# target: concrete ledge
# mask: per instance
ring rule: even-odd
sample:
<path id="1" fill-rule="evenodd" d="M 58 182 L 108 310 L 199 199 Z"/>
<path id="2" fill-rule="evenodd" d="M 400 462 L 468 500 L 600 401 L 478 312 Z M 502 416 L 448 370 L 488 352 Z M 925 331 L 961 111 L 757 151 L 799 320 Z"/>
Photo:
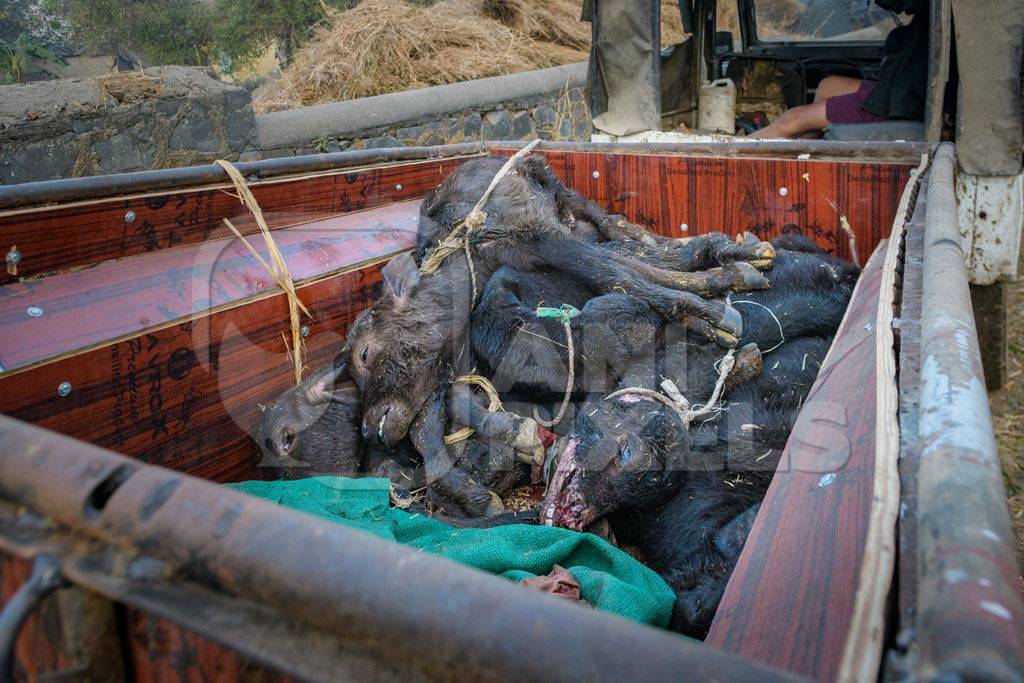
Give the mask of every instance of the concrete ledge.
<path id="1" fill-rule="evenodd" d="M 392 128 L 401 125 L 436 119 L 466 110 L 487 110 L 499 103 L 539 97 L 566 88 L 580 88 L 585 84 L 587 69 L 585 61 L 564 66 L 426 88 L 264 114 L 255 116 L 260 147 L 265 150 L 302 147 L 319 138 L 363 138 L 368 130 Z"/>
<path id="2" fill-rule="evenodd" d="M 90 80 L 59 80 L 0 86 L 0 185 L 62 178 L 117 173 L 195 164 L 222 158 L 234 159 L 257 152 L 254 120 L 250 95 L 244 89 L 218 81 L 201 70 L 187 67 L 170 66 L 147 69 L 146 75 L 131 73 Z"/>

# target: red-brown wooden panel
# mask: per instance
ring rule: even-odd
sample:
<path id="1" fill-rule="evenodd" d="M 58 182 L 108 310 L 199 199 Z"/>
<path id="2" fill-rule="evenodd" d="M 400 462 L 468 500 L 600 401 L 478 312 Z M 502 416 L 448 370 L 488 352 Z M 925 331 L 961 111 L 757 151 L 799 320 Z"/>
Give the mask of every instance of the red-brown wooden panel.
<path id="1" fill-rule="evenodd" d="M 0 377 L 0 412 L 155 464 L 220 482 L 261 477 L 256 450 L 249 435 L 259 420 L 259 404 L 268 404 L 294 380 L 283 336 L 289 328 L 286 298 L 279 293 L 186 322 L 151 331 L 80 354 Z M 340 351 L 349 322 L 368 305 L 373 286 L 380 278 L 378 265 L 328 277 L 299 288 L 299 295 L 314 316 L 306 342 L 308 367 L 315 367 Z M 71 394 L 61 398 L 57 388 L 63 381 L 72 384 Z"/>
<path id="2" fill-rule="evenodd" d="M 747 230 L 766 240 L 778 235 L 788 226 L 796 226 L 824 248 L 842 258 L 849 258 L 848 239 L 839 221 L 839 212 L 846 216 L 856 236 L 861 262 L 888 233 L 912 164 L 748 158 L 720 158 L 592 153 L 588 152 L 544 152 L 550 167 L 571 187 L 609 211 L 622 214 L 634 222 L 667 236 L 680 236 L 719 231 L 734 235 Z"/>
<path id="3" fill-rule="evenodd" d="M 170 323 L 265 292 L 275 287 L 272 278 L 236 237 L 173 249 L 26 282 L 10 284 L 0 288 L 0 327 L 5 331 L 0 341 L 0 370 L 9 371 L 64 354 Z M 388 255 L 414 245 L 419 201 L 408 201 L 275 231 L 275 240 L 296 283 Z M 270 259 L 261 235 L 248 238 L 265 259 Z M 30 306 L 43 310 L 37 318 L 28 314 Z"/>
<path id="4" fill-rule="evenodd" d="M 876 322 L 884 251 L 880 245 L 863 271 L 844 323 L 795 424 L 783 456 L 713 622 L 706 644 L 815 680 L 833 680 L 841 659 L 853 609 L 873 493 L 876 416 Z"/>
<path id="5" fill-rule="evenodd" d="M 238 653 L 168 621 L 128 607 L 125 627 L 128 652 L 135 680 L 157 683 L 188 683 L 208 681 L 260 681 L 265 683 L 278 682 L 283 683 L 293 680 L 243 658 Z"/>
<path id="6" fill-rule="evenodd" d="M 159 194 L 0 214 L 0 252 L 6 253 L 13 245 L 22 253 L 18 276 L 39 274 L 231 235 L 221 220 L 228 217 L 245 234 L 258 230 L 230 186 Z M 251 185 L 272 229 L 405 200 L 420 198 L 465 161 L 464 157 L 372 168 L 284 181 L 262 181 Z M 0 285 L 16 279 L 0 268 Z M 130 210 L 136 216 L 130 223 L 124 219 Z"/>

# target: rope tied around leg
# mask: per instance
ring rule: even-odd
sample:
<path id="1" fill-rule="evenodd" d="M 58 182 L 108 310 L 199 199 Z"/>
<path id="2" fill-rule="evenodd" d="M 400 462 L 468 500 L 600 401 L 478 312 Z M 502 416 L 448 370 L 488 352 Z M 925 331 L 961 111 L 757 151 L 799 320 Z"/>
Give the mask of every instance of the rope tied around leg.
<path id="1" fill-rule="evenodd" d="M 472 373 L 456 377 L 452 383 L 463 383 L 477 386 L 483 389 L 490 401 L 487 410 L 492 413 L 502 410 L 503 406 L 497 391 L 491 382 L 485 377 L 478 374 Z M 447 445 L 459 442 L 467 439 L 475 433 L 475 430 L 469 427 L 463 427 L 455 432 L 444 436 L 443 441 Z"/>
<path id="2" fill-rule="evenodd" d="M 535 314 L 538 318 L 557 318 L 561 320 L 566 338 L 568 354 L 567 367 L 567 380 L 561 405 L 557 414 L 552 421 L 543 420 L 534 406 L 534 418 L 537 423 L 546 428 L 551 428 L 558 425 L 564 417 L 570 400 L 575 380 L 574 345 L 571 327 L 571 319 L 580 315 L 580 311 L 570 304 L 563 304 L 559 308 L 543 307 L 537 307 Z"/>
<path id="3" fill-rule="evenodd" d="M 690 403 L 682 394 L 672 380 L 665 379 L 660 383 L 663 393 L 639 387 L 631 387 L 620 389 L 606 396 L 604 400 L 609 400 L 626 395 L 631 395 L 641 399 L 658 402 L 673 410 L 688 429 L 693 420 L 723 410 L 717 405 L 721 399 L 727 377 L 735 365 L 735 350 L 730 349 L 719 362 L 719 374 L 711 396 L 705 404 L 691 407 Z"/>
<path id="4" fill-rule="evenodd" d="M 487 215 L 483 210 L 492 193 L 502 179 L 511 172 L 517 161 L 530 153 L 541 141 L 536 139 L 525 146 L 506 161 L 496 174 L 477 203 L 465 217 L 455 225 L 451 231 L 430 253 L 424 260 L 419 271 L 424 274 L 432 274 L 437 270 L 447 257 L 458 251 L 464 252 L 470 272 L 472 291 L 471 307 L 475 305 L 478 291 L 470 241 L 472 234 L 486 221 Z"/>

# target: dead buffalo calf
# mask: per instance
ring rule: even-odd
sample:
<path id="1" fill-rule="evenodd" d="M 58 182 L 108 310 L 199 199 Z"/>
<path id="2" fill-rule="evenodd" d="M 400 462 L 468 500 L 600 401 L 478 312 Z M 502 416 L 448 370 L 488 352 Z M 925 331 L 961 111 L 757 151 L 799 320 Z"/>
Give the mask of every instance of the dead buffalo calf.
<path id="1" fill-rule="evenodd" d="M 422 473 L 409 447 L 400 447 L 388 451 L 367 445 L 362 438 L 360 429 L 362 410 L 358 389 L 347 373 L 347 355 L 341 354 L 333 362 L 311 373 L 300 384 L 284 391 L 273 404 L 265 408 L 255 438 L 263 456 L 262 466 L 274 468 L 284 479 L 323 475 L 350 476 L 384 476 L 405 487 L 422 486 Z"/>
<path id="2" fill-rule="evenodd" d="M 621 222 L 565 188 L 539 158 L 527 158 L 498 183 L 485 208 L 487 219 L 471 234 L 470 245 L 477 285 L 481 287 L 502 265 L 526 271 L 557 271 L 570 275 L 597 293 L 620 291 L 636 296 L 665 317 L 726 345 L 734 345 L 741 331 L 739 315 L 722 300 L 705 300 L 702 296 L 767 286 L 757 269 L 737 259 L 745 258 L 767 268 L 773 253 L 769 244 L 733 244 L 727 239 L 659 240 L 623 255 L 595 244 L 605 233 L 622 238 Z M 352 374 L 364 393 L 364 437 L 392 445 L 404 437 L 411 423 L 446 376 L 458 375 L 457 361 L 462 350 L 473 305 L 471 275 L 466 259 L 459 252 L 448 257 L 434 274 L 420 277 L 412 260 L 386 274 L 384 291 L 372 308 L 360 315 L 348 334 Z M 467 215 L 501 166 L 501 160 L 487 159 L 467 162 L 425 199 L 420 209 L 419 234 L 421 258 Z M 663 267 L 678 252 L 681 265 L 711 268 L 713 272 L 672 272 Z M 658 259 L 645 263 L 643 249 L 658 251 Z M 706 262 L 714 258 L 729 265 Z"/>
<path id="3" fill-rule="evenodd" d="M 627 371 L 621 385 L 641 389 L 609 399 L 597 394 L 579 409 L 570 434 L 560 443 L 562 448 L 542 511 L 544 522 L 581 530 L 600 517 L 606 517 L 620 543 L 636 547 L 642 557 L 672 585 L 678 596 L 672 627 L 698 637 L 706 632 L 759 503 L 766 490 L 793 425 L 842 318 L 856 279 L 857 269 L 825 255 L 803 239 L 788 238 L 777 243 L 805 251 L 778 250 L 769 290 L 735 297 L 743 316 L 744 335 L 740 343 L 752 343 L 763 352 L 761 373 L 751 372 L 754 362 L 739 362 L 726 383 L 725 398 L 715 410 L 690 424 L 673 408 L 649 398 L 663 376 L 673 380 L 685 397 L 696 404 L 708 401 L 719 372 L 715 364 L 723 352 L 690 332 L 682 332 L 676 342 L 668 340 L 654 365 L 646 361 Z M 754 353 L 753 346 L 741 349 L 737 356 Z"/>
<path id="4" fill-rule="evenodd" d="M 270 406 L 265 409 L 255 438 L 263 455 L 262 466 L 274 468 L 283 479 L 322 475 L 387 477 L 401 489 L 415 489 L 424 486 L 424 467 L 411 444 L 404 440 L 391 449 L 364 443 L 360 428 L 362 412 L 358 390 L 345 371 L 347 354 L 342 354 L 334 363 L 314 371 L 298 385 L 287 390 Z M 543 449 L 534 420 L 503 412 L 490 412 L 466 385 L 459 384 L 451 388 L 447 405 L 457 426 L 472 425 L 477 431 L 473 436 L 450 447 L 455 460 L 453 480 L 458 486 L 456 495 L 450 500 L 440 492 L 430 498 L 431 506 L 454 516 L 501 511 L 490 491 L 501 495 L 529 481 L 530 465 L 542 463 Z M 443 448 L 443 434 L 438 434 L 438 441 Z"/>

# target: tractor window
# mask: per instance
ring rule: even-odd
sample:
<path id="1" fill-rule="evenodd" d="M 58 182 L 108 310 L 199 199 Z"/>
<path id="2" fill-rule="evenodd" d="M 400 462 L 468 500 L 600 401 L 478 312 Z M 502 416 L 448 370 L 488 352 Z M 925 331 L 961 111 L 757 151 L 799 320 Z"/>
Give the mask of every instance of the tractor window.
<path id="1" fill-rule="evenodd" d="M 889 31 L 904 19 L 878 7 L 869 0 L 754 0 L 757 40 L 764 42 L 802 42 L 825 41 L 861 42 L 882 42 Z"/>

